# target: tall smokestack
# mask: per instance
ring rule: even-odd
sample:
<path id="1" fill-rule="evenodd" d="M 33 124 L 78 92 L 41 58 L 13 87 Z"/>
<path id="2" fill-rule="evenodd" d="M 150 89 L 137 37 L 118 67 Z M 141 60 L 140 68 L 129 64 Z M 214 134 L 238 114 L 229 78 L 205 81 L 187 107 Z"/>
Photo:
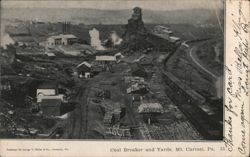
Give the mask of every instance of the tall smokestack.
<path id="1" fill-rule="evenodd" d="M 62 24 L 62 30 L 63 34 L 69 34 L 71 31 L 71 23 L 66 21 L 65 20 Z"/>
<path id="2" fill-rule="evenodd" d="M 65 34 L 69 33 L 68 32 L 68 22 L 66 20 L 65 25 Z"/>
<path id="3" fill-rule="evenodd" d="M 64 25 L 62 21 L 62 33 L 64 33 Z"/>
<path id="4" fill-rule="evenodd" d="M 67 25 L 68 26 L 67 31 L 67 33 L 70 33 L 71 31 L 71 23 L 69 21 Z"/>
<path id="5" fill-rule="evenodd" d="M 62 22 L 62 33 L 65 34 L 66 32 L 66 22 Z"/>
<path id="6" fill-rule="evenodd" d="M 67 21 L 65 21 L 65 33 L 66 35 L 68 30 L 67 25 Z"/>

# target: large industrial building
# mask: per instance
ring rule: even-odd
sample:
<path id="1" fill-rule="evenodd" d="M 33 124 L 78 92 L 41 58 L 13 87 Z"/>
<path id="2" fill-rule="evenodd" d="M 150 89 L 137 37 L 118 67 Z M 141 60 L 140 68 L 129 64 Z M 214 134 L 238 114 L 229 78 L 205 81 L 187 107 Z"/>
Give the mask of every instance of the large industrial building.
<path id="1" fill-rule="evenodd" d="M 78 40 L 78 39 L 75 35 L 71 34 L 62 34 L 58 35 L 49 37 L 46 41 L 46 46 L 49 48 L 54 48 L 55 46 L 64 45 L 71 45 L 77 42 Z"/>

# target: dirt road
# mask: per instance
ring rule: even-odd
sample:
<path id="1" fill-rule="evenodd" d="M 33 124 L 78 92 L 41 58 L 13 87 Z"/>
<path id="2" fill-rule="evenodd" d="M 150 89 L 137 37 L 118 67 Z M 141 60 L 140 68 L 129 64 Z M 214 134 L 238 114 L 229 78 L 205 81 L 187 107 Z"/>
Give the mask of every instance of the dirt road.
<path id="1" fill-rule="evenodd" d="M 190 57 L 195 64 L 200 67 L 200 68 L 211 76 L 212 76 L 213 79 L 217 80 L 218 78 L 218 76 L 217 76 L 210 71 L 202 65 L 201 65 L 197 59 L 196 58 L 195 56 L 194 58 L 194 54 L 197 48 L 197 46 L 196 48 L 195 46 L 191 48 L 189 52 L 188 52 Z"/>

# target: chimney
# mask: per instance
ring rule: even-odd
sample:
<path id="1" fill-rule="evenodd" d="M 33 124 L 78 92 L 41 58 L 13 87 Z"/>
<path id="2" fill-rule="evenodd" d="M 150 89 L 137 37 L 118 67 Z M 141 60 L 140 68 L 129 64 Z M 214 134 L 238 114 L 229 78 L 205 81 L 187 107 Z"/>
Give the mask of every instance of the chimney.
<path id="1" fill-rule="evenodd" d="M 62 23 L 62 30 L 63 34 L 67 34 L 71 32 L 71 23 L 66 21 Z"/>
<path id="2" fill-rule="evenodd" d="M 72 23 L 68 22 L 68 33 L 72 32 L 71 31 L 71 24 Z"/>
<path id="3" fill-rule="evenodd" d="M 71 27 L 70 23 L 71 22 L 65 22 L 65 33 L 70 33 L 70 25 Z"/>
<path id="4" fill-rule="evenodd" d="M 69 33 L 68 32 L 68 22 L 66 20 L 65 25 L 65 34 Z"/>
<path id="5" fill-rule="evenodd" d="M 62 33 L 65 34 L 66 32 L 66 22 L 62 22 Z"/>

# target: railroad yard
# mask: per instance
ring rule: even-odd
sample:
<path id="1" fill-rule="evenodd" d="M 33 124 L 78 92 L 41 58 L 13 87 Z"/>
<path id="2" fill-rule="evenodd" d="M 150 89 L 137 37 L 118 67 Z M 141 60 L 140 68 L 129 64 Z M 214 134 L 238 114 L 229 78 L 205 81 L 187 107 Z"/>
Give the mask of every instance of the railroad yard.
<path id="1" fill-rule="evenodd" d="M 223 43 L 221 34 L 215 35 L 219 29 L 214 26 L 200 27 L 196 25 L 187 27 L 187 31 L 182 34 L 183 29 L 177 30 L 187 25 L 181 25 L 170 28 L 174 25 L 143 24 L 142 15 L 142 9 L 136 6 L 125 28 L 120 25 L 90 25 L 72 24 L 68 21 L 52 23 L 33 21 L 15 21 L 15 27 L 9 20 L 6 25 L 5 34 L 10 42 L 1 47 L 1 84 L 0 115 L 0 138 L 71 139 L 130 140 L 221 140 L 223 136 L 223 102 L 222 87 L 223 67 Z M 209 55 L 205 52 L 209 46 Z M 209 62 L 204 58 L 210 58 Z"/>
<path id="2" fill-rule="evenodd" d="M 126 71 L 130 70 L 128 63 L 123 62 L 113 66 L 113 73 L 108 72 L 104 72 L 93 78 L 87 80 L 87 87 L 82 87 L 78 93 L 77 98 L 80 102 L 80 105 L 70 114 L 67 132 L 65 134 L 65 138 L 85 138 L 89 139 L 93 138 L 128 139 L 149 139 L 153 140 L 166 139 L 177 140 L 184 139 L 188 140 L 195 139 L 203 139 L 200 135 L 190 123 L 183 113 L 171 101 L 164 92 L 164 87 L 160 86 L 163 82 L 161 76 L 160 67 L 154 66 L 147 67 L 146 71 L 152 71 L 152 76 L 145 81 L 150 88 L 150 94 L 145 95 L 144 101 L 158 102 L 161 103 L 164 109 L 164 113 L 156 117 L 156 122 L 151 125 L 146 123 L 143 118 L 137 111 L 138 106 L 140 105 L 140 101 L 133 101 L 133 95 L 127 94 L 126 90 L 131 84 L 131 82 L 125 83 L 124 77 L 126 77 Z M 112 97 L 106 98 L 99 97 L 95 94 L 103 90 L 109 90 Z M 120 115 L 117 120 L 111 121 L 112 113 L 114 116 L 117 109 Z M 78 120 L 74 120 L 78 114 L 81 118 Z M 105 121 L 106 116 L 110 121 Z M 182 132 L 182 130 L 189 130 L 186 132 Z M 109 111 L 111 116 L 108 117 Z M 122 113 L 123 110 L 126 114 Z"/>

